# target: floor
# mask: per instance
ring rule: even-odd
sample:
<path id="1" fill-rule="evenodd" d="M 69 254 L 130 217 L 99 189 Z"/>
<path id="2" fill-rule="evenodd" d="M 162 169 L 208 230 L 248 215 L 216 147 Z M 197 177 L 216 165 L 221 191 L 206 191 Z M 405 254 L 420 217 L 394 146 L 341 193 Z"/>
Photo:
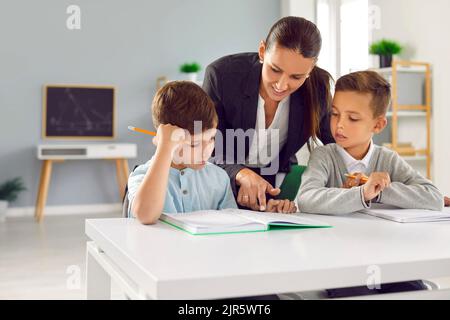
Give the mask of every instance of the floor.
<path id="1" fill-rule="evenodd" d="M 6 222 L 0 224 L 0 299 L 85 299 L 85 246 L 88 239 L 84 233 L 84 221 L 88 218 L 109 218 L 118 217 L 122 215 L 118 212 L 109 214 L 61 216 L 48 216 L 40 226 L 31 218 L 8 218 Z M 121 299 L 125 298 L 116 285 L 112 282 L 111 299 Z M 433 281 L 446 288 L 450 288 L 450 279 L 438 279 Z"/>
<path id="2" fill-rule="evenodd" d="M 7 218 L 6 222 L 0 224 L 0 299 L 85 299 L 85 246 L 88 239 L 84 233 L 84 221 L 88 218 L 105 218 L 118 217 L 122 215 L 118 212 L 109 214 L 58 216 L 48 216 L 40 226 L 30 217 L 13 218 Z M 117 299 L 123 298 L 119 290 L 112 283 L 112 298 Z"/>

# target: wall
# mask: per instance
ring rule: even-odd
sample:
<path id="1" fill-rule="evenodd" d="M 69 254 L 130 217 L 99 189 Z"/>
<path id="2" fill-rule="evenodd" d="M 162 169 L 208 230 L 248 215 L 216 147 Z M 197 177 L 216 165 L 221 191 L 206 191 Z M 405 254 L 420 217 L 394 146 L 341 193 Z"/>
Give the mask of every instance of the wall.
<path id="1" fill-rule="evenodd" d="M 138 143 L 138 159 L 130 161 L 130 168 L 147 160 L 154 153 L 149 137 L 129 133 L 126 126 L 131 125 L 152 129 L 149 106 L 155 91 L 155 79 L 162 74 L 176 79 L 178 66 L 187 61 L 196 60 L 204 67 L 215 59 L 226 54 L 248 51 L 256 51 L 260 40 L 264 38 L 270 27 L 280 16 L 280 4 L 278 0 L 169 0 L 159 1 L 137 0 L 131 2 L 123 0 L 71 0 L 11 1 L 2 0 L 0 11 L 0 128 L 0 183 L 15 176 L 23 177 L 28 189 L 13 206 L 33 206 L 39 181 L 40 163 L 36 158 L 36 145 L 45 142 L 41 138 L 41 91 L 44 83 L 112 84 L 118 86 L 117 135 L 116 142 Z M 55 165 L 49 192 L 48 205 L 117 203 L 119 199 L 115 177 L 114 164 L 103 161 L 74 161 Z M 66 8 L 73 3 L 81 7 L 81 30 L 71 31 L 66 28 Z"/>
<path id="2" fill-rule="evenodd" d="M 450 21 L 447 16 L 450 11 L 450 0 L 434 0 L 430 1 L 416 0 L 372 0 L 372 4 L 378 6 L 381 14 L 381 28 L 374 31 L 374 40 L 385 38 L 391 38 L 399 41 L 405 45 L 405 51 L 400 58 L 428 62 L 432 63 L 433 69 L 433 120 L 432 124 L 433 158 L 433 180 L 443 192 L 450 195 L 450 167 L 448 163 L 450 159 L 450 128 L 449 124 L 450 116 L 450 108 L 448 94 L 448 89 L 450 82 L 450 44 L 446 30 L 450 30 Z"/>
<path id="3" fill-rule="evenodd" d="M 316 0 L 281 0 L 281 12 L 282 16 L 289 16 L 289 15 L 302 17 L 314 22 L 316 21 Z"/>

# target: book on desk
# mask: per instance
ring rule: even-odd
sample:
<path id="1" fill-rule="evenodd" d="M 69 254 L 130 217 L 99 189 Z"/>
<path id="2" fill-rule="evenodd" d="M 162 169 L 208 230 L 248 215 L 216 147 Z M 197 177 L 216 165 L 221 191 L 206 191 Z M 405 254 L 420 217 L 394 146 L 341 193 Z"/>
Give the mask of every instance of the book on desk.
<path id="1" fill-rule="evenodd" d="M 373 208 L 364 210 L 361 212 L 375 217 L 376 217 L 400 223 L 416 223 L 435 222 L 439 222 L 450 221 L 450 208 L 446 208 L 442 211 L 435 211 L 419 209 L 402 209 L 397 207 L 385 205 L 379 205 L 373 204 Z"/>
<path id="2" fill-rule="evenodd" d="M 194 235 L 222 234 L 233 233 L 261 232 L 274 230 L 287 229 L 301 229 L 324 228 L 332 227 L 326 223 L 295 214 L 290 214 L 268 213 L 237 209 L 225 209 L 223 210 L 209 210 L 186 213 L 174 214 L 162 214 L 160 220 L 179 229 Z"/>

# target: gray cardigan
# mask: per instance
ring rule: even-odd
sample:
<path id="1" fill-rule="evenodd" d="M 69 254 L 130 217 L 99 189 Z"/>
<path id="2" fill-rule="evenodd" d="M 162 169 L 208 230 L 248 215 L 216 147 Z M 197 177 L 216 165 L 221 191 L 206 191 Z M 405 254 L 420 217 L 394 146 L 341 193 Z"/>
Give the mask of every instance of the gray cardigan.
<path id="1" fill-rule="evenodd" d="M 297 199 L 298 208 L 305 213 L 328 214 L 346 214 L 356 212 L 370 207 L 370 203 L 364 202 L 362 187 L 358 187 L 350 189 L 343 189 L 342 185 L 346 179 L 347 170 L 343 160 L 338 151 L 335 143 L 313 149 L 310 157 L 307 169 L 302 177 L 302 182 Z M 369 166 L 369 172 L 385 172 L 389 173 L 392 183 L 373 202 L 387 204 L 406 209 L 426 209 L 438 211 L 442 211 L 444 206 L 444 197 L 433 184 L 422 176 L 394 151 L 376 145 Z"/>

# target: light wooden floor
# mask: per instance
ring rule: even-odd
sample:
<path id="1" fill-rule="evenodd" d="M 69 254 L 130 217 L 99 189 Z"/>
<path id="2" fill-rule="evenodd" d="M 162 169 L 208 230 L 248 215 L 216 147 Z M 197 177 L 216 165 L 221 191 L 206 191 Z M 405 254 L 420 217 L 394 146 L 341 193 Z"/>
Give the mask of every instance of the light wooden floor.
<path id="1" fill-rule="evenodd" d="M 33 218 L 10 218 L 4 223 L 0 223 L 0 299 L 85 299 L 85 247 L 88 240 L 84 232 L 84 222 L 86 218 L 99 218 L 120 217 L 120 213 L 114 214 L 63 216 L 47 216 L 41 225 L 37 224 Z M 112 297 L 119 300 L 123 297 L 112 283 Z"/>
<path id="2" fill-rule="evenodd" d="M 88 218 L 101 218 L 120 217 L 120 213 L 114 214 L 67 216 L 48 216 L 40 226 L 31 218 L 11 218 L 4 223 L 0 223 L 0 299 L 85 299 L 85 247 L 88 240 L 84 232 L 84 221 Z M 112 282 L 112 299 L 125 299 L 116 285 Z M 439 279 L 434 281 L 446 288 L 450 288 L 450 279 Z M 74 279 L 74 271 L 79 273 L 80 285 L 76 287 L 77 281 L 70 281 Z"/>

